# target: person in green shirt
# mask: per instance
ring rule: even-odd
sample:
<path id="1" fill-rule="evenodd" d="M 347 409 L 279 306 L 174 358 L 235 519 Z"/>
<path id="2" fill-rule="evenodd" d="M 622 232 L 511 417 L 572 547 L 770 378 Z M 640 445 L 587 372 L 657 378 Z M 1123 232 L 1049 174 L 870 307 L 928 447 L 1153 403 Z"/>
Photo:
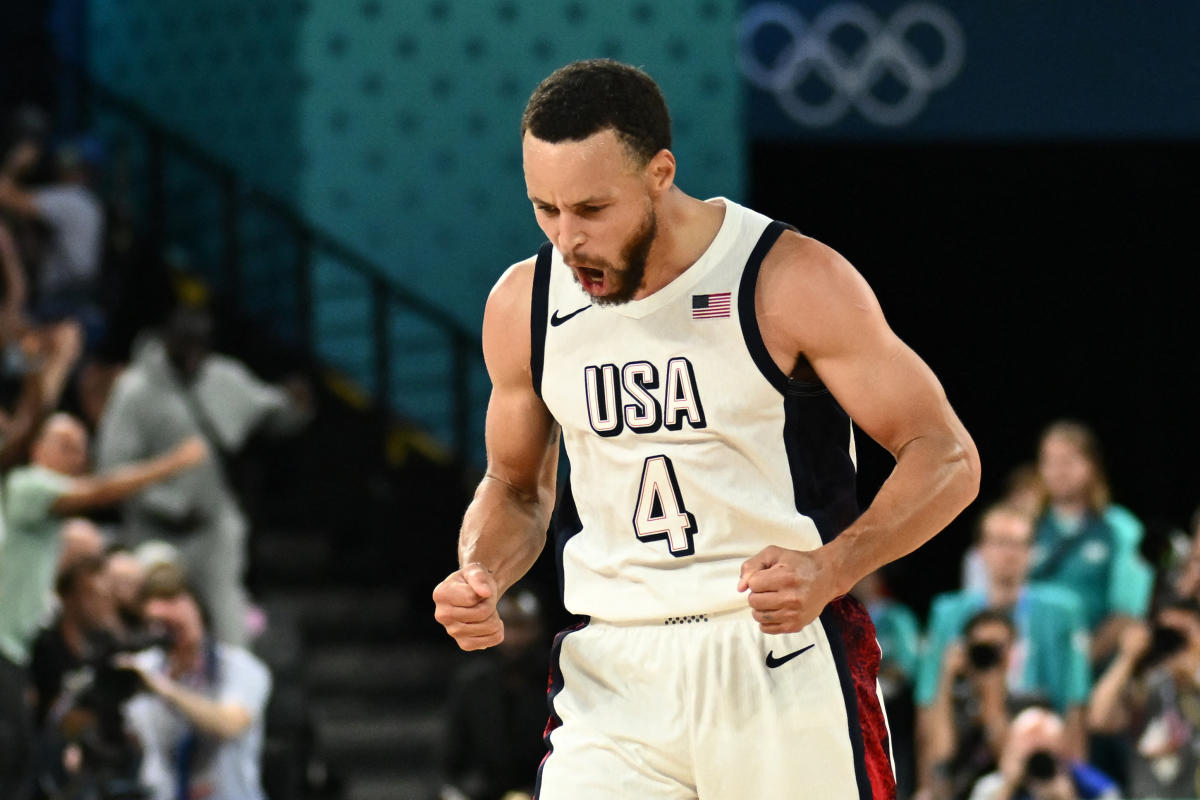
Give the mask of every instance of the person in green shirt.
<path id="1" fill-rule="evenodd" d="M 1030 579 L 1072 590 L 1079 596 L 1091 639 L 1090 659 L 1095 668 L 1100 668 L 1116 648 L 1122 627 L 1146 614 L 1153 585 L 1153 571 L 1140 555 L 1141 524 L 1130 512 L 1112 503 L 1096 434 L 1080 422 L 1064 420 L 1051 424 L 1040 437 L 1038 467 L 1047 495 L 1047 506 L 1037 521 Z"/>
<path id="2" fill-rule="evenodd" d="M 71 415 L 59 413 L 48 418 L 32 444 L 31 464 L 11 470 L 5 483 L 3 518 L 7 531 L 0 546 L 0 796 L 6 800 L 23 800 L 28 794 L 29 720 L 25 694 L 28 683 L 27 667 L 31 645 L 48 612 L 61 545 L 61 531 L 64 518 L 115 503 L 149 486 L 198 465 L 208 457 L 206 444 L 198 437 L 189 437 L 161 456 L 96 475 L 88 474 L 88 435 L 83 425 Z"/>

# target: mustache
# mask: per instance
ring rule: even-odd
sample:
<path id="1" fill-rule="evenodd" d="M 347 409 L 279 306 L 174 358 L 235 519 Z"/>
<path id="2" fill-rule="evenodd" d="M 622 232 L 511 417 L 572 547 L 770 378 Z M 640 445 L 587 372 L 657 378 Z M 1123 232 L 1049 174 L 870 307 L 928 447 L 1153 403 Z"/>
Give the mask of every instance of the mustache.
<path id="1" fill-rule="evenodd" d="M 611 265 L 606 261 L 602 259 L 594 259 L 586 256 L 573 255 L 569 256 L 564 256 L 564 263 L 573 268 L 585 268 L 602 269 L 607 268 Z"/>

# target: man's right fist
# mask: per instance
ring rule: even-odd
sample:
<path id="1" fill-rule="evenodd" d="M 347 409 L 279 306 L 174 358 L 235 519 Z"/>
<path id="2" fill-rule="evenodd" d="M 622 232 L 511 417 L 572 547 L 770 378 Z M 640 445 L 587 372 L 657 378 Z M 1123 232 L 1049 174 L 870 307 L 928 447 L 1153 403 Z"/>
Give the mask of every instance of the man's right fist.
<path id="1" fill-rule="evenodd" d="M 497 645 L 504 639 L 504 627 L 496 608 L 500 590 L 492 573 L 479 563 L 471 563 L 452 573 L 435 587 L 432 597 L 435 603 L 435 618 L 462 649 L 467 651 L 483 649 Z"/>

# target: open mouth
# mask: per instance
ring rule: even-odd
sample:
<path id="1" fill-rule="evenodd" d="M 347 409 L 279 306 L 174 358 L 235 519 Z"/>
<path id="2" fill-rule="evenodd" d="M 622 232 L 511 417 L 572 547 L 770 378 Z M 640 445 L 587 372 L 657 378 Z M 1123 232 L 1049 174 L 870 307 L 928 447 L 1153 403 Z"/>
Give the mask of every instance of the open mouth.
<path id="1" fill-rule="evenodd" d="M 575 270 L 581 284 L 589 293 L 597 293 L 603 290 L 605 279 L 605 270 L 587 267 L 574 267 Z"/>

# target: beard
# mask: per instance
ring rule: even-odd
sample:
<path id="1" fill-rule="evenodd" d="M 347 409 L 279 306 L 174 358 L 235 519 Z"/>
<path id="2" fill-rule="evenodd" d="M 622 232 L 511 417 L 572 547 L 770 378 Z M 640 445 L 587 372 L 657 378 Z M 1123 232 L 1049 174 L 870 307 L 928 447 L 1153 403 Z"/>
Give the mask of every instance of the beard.
<path id="1" fill-rule="evenodd" d="M 643 285 L 649 252 L 657 234 L 657 217 L 652 206 L 643 218 L 642 223 L 621 248 L 620 259 L 623 265 L 618 267 L 606 261 L 591 261 L 579 262 L 579 266 L 596 269 L 605 269 L 612 287 L 606 295 L 592 297 L 592 303 L 601 306 L 610 306 L 623 304 L 629 302 Z M 572 269 L 572 274 L 577 283 L 582 284 L 577 273 Z"/>

